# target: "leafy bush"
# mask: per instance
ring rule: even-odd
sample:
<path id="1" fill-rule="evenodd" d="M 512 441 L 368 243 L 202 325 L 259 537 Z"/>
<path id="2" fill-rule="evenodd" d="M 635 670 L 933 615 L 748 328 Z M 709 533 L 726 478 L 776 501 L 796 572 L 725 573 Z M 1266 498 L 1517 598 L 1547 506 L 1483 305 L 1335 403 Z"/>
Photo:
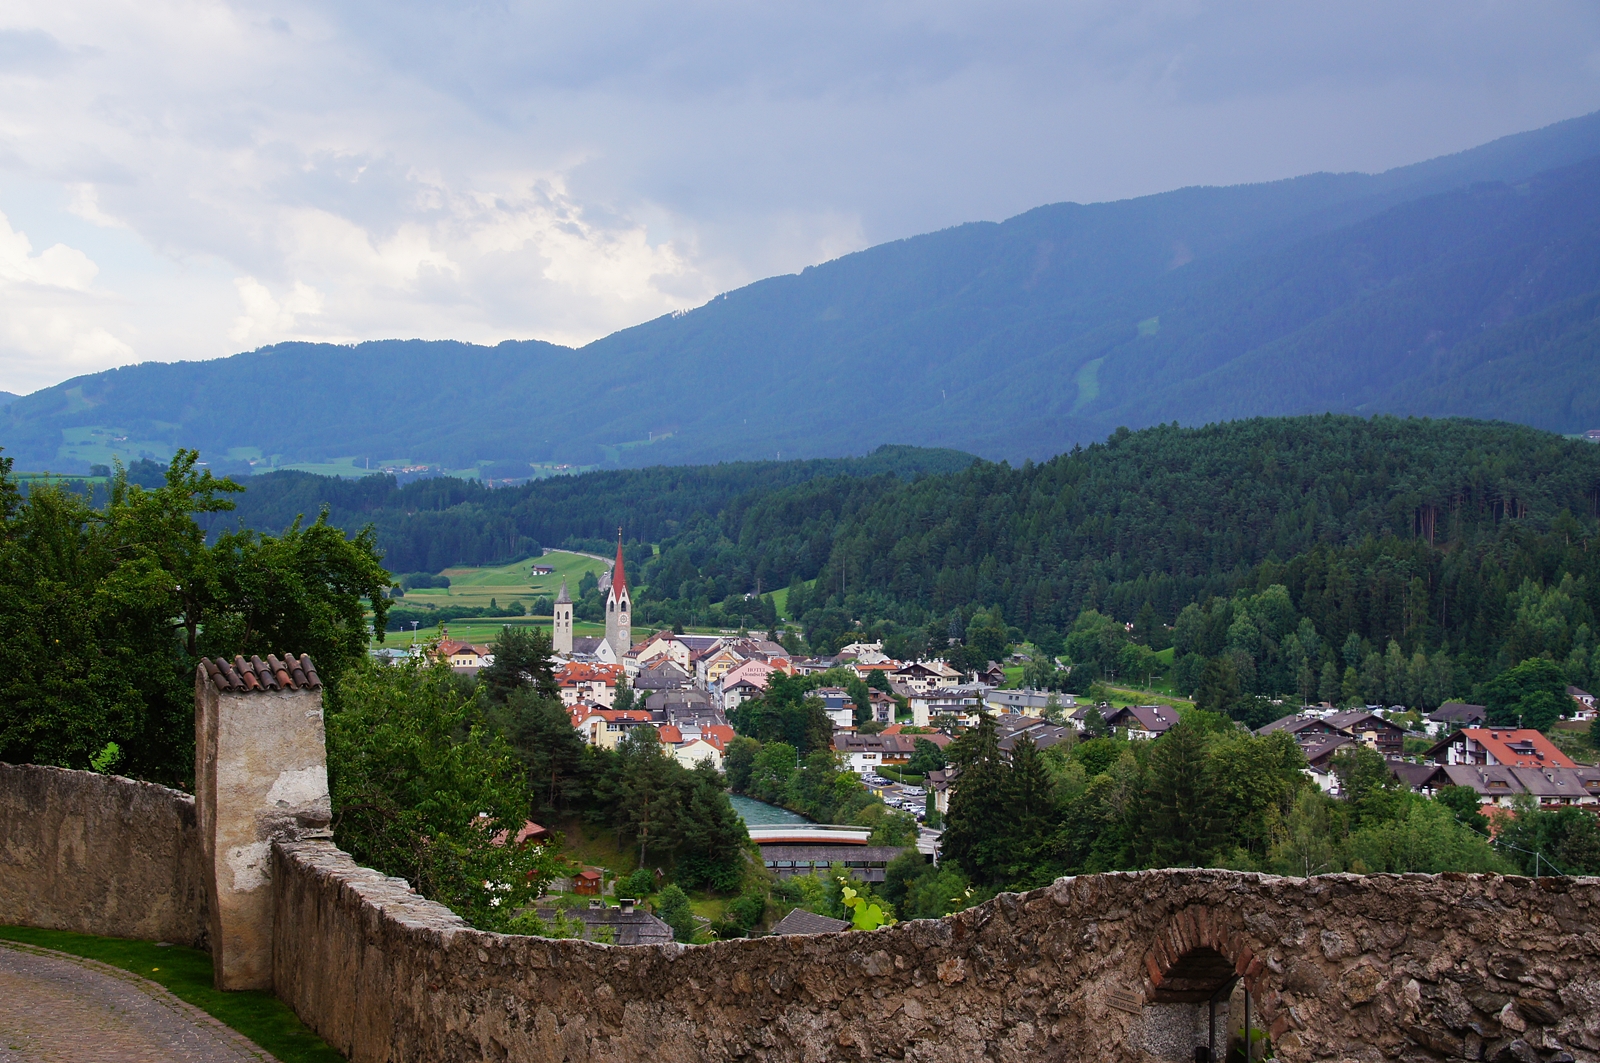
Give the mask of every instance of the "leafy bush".
<path id="1" fill-rule="evenodd" d="M 688 898 L 682 889 L 675 884 L 670 884 L 661 891 L 657 901 L 657 916 L 672 929 L 675 941 L 687 943 L 692 942 L 696 929 L 695 918 Z"/>

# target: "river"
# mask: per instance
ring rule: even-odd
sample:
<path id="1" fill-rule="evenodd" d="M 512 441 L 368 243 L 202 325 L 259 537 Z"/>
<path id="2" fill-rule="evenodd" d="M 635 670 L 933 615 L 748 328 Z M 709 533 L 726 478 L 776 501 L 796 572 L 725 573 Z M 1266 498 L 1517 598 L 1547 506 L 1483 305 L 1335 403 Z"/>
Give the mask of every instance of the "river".
<path id="1" fill-rule="evenodd" d="M 811 822 L 804 817 L 794 812 L 753 799 L 743 795 L 730 793 L 729 798 L 734 809 L 748 826 L 769 826 L 789 824 L 802 824 Z"/>

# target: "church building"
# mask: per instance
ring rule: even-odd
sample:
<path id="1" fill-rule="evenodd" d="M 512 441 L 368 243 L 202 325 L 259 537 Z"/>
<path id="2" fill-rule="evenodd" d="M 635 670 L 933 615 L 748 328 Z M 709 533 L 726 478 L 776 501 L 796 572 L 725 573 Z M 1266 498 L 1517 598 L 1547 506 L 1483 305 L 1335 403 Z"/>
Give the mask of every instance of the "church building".
<path id="1" fill-rule="evenodd" d="M 564 577 L 560 590 L 553 607 L 553 624 L 552 643 L 554 654 L 569 659 L 574 653 L 573 634 L 573 603 L 569 593 L 567 581 Z"/>
<path id="2" fill-rule="evenodd" d="M 606 598 L 606 631 L 605 640 L 611 648 L 617 662 L 631 649 L 631 604 L 625 576 L 622 540 L 622 530 L 619 526 L 617 553 Z"/>

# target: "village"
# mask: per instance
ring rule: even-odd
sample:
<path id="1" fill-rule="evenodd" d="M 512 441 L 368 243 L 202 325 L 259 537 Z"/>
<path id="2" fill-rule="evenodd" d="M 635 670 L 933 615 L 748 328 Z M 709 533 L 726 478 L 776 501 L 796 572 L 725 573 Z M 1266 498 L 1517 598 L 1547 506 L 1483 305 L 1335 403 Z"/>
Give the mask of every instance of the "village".
<path id="1" fill-rule="evenodd" d="M 866 686 L 865 699 L 838 684 L 811 688 L 832 728 L 831 750 L 887 807 L 914 816 L 919 826 L 918 850 L 931 862 L 939 859 L 940 826 L 960 777 L 941 755 L 953 740 L 992 716 L 1003 758 L 1026 738 L 1038 751 L 1109 735 L 1132 741 L 1157 740 L 1181 720 L 1174 704 L 1081 704 L 1074 695 L 1009 686 L 1001 661 L 966 673 L 939 659 L 902 661 L 885 656 L 881 642 L 854 642 L 825 657 L 796 654 L 764 636 L 654 632 L 634 642 L 624 561 L 621 550 L 601 582 L 608 617 L 605 636 L 574 636 L 571 599 L 564 584 L 555 602 L 552 634 L 556 683 L 573 727 L 587 744 L 612 751 L 637 728 L 652 728 L 664 752 L 689 769 L 704 761 L 720 772 L 736 732 L 729 715 L 766 692 L 774 675 L 847 677 Z M 1448 786 L 1470 789 L 1486 814 L 1507 813 L 1524 794 L 1544 810 L 1572 807 L 1600 810 L 1600 767 L 1578 764 L 1537 729 L 1488 726 L 1483 705 L 1449 701 L 1420 719 L 1405 706 L 1308 705 L 1256 729 L 1254 735 L 1289 734 L 1305 757 L 1304 773 L 1329 797 L 1342 797 L 1335 757 L 1360 748 L 1378 752 L 1396 785 L 1431 798 Z M 749 825 L 766 867 L 779 879 L 835 867 L 868 884 L 883 883 L 886 866 L 907 847 L 870 845 L 871 830 L 846 824 Z M 465 676 L 493 663 L 493 647 L 450 638 L 446 633 L 430 651 Z M 772 929 L 778 933 L 839 929 L 835 921 L 798 908 Z M 589 922 L 649 926 L 650 916 L 598 904 L 582 914 Z M 1570 686 L 1571 721 L 1585 727 L 1597 714 L 1593 695 Z M 577 879 L 578 892 L 599 894 L 605 888 L 601 869 L 592 868 Z"/>

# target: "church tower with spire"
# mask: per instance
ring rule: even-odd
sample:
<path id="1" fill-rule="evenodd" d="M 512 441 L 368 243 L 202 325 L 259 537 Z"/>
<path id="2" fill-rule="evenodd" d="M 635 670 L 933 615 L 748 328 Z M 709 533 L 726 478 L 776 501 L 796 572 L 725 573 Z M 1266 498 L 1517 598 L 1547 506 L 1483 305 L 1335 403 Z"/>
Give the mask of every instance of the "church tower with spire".
<path id="1" fill-rule="evenodd" d="M 555 654 L 565 657 L 571 657 L 573 650 L 573 604 L 569 593 L 567 581 L 564 577 L 560 590 L 553 607 L 553 624 L 552 647 Z"/>
<path id="2" fill-rule="evenodd" d="M 622 530 L 619 526 L 617 552 L 606 600 L 606 640 L 611 646 L 617 661 L 622 661 L 623 657 L 631 648 L 631 604 L 626 581 L 622 543 Z"/>

